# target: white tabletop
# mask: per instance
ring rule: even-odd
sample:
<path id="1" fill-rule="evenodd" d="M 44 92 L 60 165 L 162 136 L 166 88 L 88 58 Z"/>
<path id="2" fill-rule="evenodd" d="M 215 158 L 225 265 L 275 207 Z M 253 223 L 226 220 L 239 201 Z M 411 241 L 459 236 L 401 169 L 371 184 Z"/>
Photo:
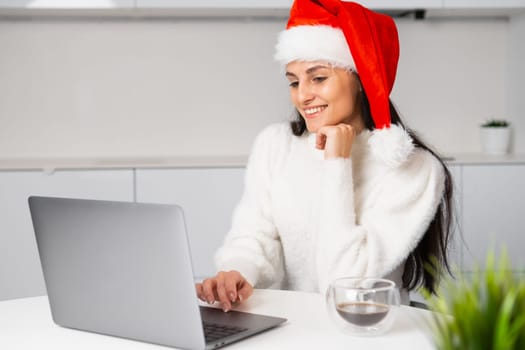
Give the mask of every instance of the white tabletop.
<path id="1" fill-rule="evenodd" d="M 256 290 L 251 298 L 239 306 L 238 310 L 288 318 L 288 322 L 277 328 L 230 345 L 225 348 L 229 350 L 244 349 L 351 349 L 434 349 L 425 321 L 431 314 L 427 311 L 405 306 L 401 307 L 393 327 L 389 332 L 377 337 L 355 337 L 341 332 L 330 320 L 325 308 L 324 297 L 319 294 L 298 292 L 270 290 Z M 54 324 L 51 318 L 47 297 L 34 297 L 0 302 L 0 349 L 80 349 L 100 350 L 139 349 L 143 350 L 170 349 L 166 347 L 63 328 Z"/>

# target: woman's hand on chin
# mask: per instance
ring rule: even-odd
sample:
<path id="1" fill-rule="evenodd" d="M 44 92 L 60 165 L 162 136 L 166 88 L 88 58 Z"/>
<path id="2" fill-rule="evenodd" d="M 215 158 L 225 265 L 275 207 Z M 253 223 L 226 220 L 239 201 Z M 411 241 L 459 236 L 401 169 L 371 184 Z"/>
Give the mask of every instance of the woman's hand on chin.
<path id="1" fill-rule="evenodd" d="M 324 151 L 324 159 L 343 158 L 349 158 L 351 153 L 352 146 L 356 133 L 355 129 L 351 125 L 342 123 L 341 124 L 321 127 L 317 132 L 316 143 L 316 148 Z"/>

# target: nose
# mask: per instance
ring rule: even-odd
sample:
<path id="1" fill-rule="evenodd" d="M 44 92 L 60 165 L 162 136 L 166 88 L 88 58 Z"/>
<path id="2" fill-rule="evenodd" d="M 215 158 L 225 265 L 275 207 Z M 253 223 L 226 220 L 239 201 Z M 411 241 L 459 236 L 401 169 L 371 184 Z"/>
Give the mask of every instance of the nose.
<path id="1" fill-rule="evenodd" d="M 312 89 L 310 85 L 306 83 L 302 83 L 304 84 L 299 84 L 298 89 L 298 100 L 300 104 L 307 104 L 314 99 L 314 94 Z"/>

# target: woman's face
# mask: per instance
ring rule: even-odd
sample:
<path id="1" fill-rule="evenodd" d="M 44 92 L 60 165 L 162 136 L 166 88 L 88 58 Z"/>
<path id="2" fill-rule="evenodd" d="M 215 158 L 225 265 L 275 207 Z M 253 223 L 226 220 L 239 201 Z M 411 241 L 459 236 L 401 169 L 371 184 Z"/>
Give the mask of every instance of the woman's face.
<path id="1" fill-rule="evenodd" d="M 308 131 L 317 132 L 321 127 L 344 123 L 351 124 L 359 133 L 364 127 L 358 102 L 359 82 L 355 74 L 345 69 L 332 66 L 322 61 L 293 61 L 286 66 L 286 76 L 290 84 L 290 93 L 292 102 L 305 121 Z"/>

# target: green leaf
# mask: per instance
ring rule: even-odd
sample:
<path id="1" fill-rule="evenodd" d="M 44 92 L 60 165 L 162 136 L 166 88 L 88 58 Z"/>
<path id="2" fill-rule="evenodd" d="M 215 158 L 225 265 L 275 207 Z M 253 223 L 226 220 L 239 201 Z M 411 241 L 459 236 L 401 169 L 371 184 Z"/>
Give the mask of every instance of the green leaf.
<path id="1" fill-rule="evenodd" d="M 520 275 L 514 274 L 506 251 L 503 249 L 498 260 L 493 252 L 488 253 L 485 268 L 477 268 L 471 276 L 456 273 L 457 279 L 443 280 L 436 296 L 432 297 L 429 293 L 423 293 L 430 307 L 435 313 L 430 326 L 433 331 L 436 347 L 442 350 L 481 350 L 485 349 L 496 350 L 525 349 L 525 272 Z"/>

